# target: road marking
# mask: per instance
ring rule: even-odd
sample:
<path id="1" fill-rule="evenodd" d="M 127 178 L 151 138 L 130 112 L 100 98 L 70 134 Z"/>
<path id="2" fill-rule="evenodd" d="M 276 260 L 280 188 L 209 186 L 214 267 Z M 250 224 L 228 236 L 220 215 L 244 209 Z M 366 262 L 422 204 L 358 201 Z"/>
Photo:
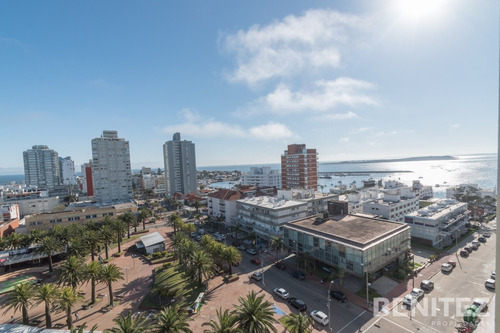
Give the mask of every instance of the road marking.
<path id="1" fill-rule="evenodd" d="M 384 317 L 383 317 L 380 319 L 384 319 L 393 324 L 409 332 L 413 333 L 412 331 L 400 325 L 393 321 L 388 319 Z M 374 324 L 375 326 L 375 323 L 380 322 L 380 321 L 381 320 L 377 321 L 369 327 L 370 329 Z"/>
<path id="2" fill-rule="evenodd" d="M 413 317 L 414 318 L 410 319 L 411 321 L 416 322 L 429 329 L 435 332 L 441 333 L 441 331 L 435 329 L 430 326 L 427 325 L 417 320 Z M 409 315 L 407 314 L 402 313 L 397 311 L 394 311 L 401 315 L 406 317 L 409 318 Z M 385 318 L 385 315 L 384 317 L 385 319 L 390 321 L 389 319 Z"/>
<path id="3" fill-rule="evenodd" d="M 368 311 L 365 310 L 357 316 L 343 327 L 338 331 L 336 332 L 338 333 L 340 332 L 348 326 L 358 318 L 362 315 Z"/>

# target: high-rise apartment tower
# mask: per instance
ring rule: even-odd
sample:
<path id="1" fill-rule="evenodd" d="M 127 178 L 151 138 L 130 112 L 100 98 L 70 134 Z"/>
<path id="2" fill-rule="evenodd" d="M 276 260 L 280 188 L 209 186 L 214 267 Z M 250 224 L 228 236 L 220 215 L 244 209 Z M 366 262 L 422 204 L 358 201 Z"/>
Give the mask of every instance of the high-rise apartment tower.
<path id="1" fill-rule="evenodd" d="M 281 157 L 281 166 L 282 188 L 285 189 L 310 189 L 317 190 L 318 182 L 317 157 L 316 149 L 307 149 L 305 144 L 293 144 L 288 146 L 288 148 Z"/>
<path id="2" fill-rule="evenodd" d="M 60 185 L 60 173 L 58 153 L 45 145 L 35 145 L 30 149 L 23 152 L 25 183 L 28 185 L 35 185 L 40 188 L 46 189 L 50 191 L 52 189 L 56 186 Z"/>
<path id="3" fill-rule="evenodd" d="M 61 180 L 62 184 L 67 185 L 76 185 L 76 178 L 74 162 L 71 158 L 72 157 L 68 156 L 64 158 L 59 157 Z"/>
<path id="4" fill-rule="evenodd" d="M 111 204 L 123 202 L 129 202 L 133 199 L 131 170 L 129 142 L 122 138 L 118 138 L 117 131 L 113 131 L 105 130 L 100 138 L 96 138 L 92 140 L 92 175 L 94 195 L 97 203 L 104 204 Z"/>
<path id="5" fill-rule="evenodd" d="M 197 182 L 196 178 L 197 174 L 196 169 L 195 146 L 191 141 L 181 141 L 180 133 L 174 133 L 172 141 L 167 141 L 163 146 L 164 157 L 165 177 L 166 194 L 171 196 L 175 193 L 180 193 L 185 194 L 197 192 Z"/>

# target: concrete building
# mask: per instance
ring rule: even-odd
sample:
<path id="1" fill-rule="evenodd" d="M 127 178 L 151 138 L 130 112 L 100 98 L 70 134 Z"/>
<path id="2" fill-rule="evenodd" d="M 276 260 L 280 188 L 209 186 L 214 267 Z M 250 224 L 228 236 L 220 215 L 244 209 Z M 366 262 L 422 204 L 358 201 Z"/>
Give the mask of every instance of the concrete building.
<path id="1" fill-rule="evenodd" d="M 97 203 L 106 205 L 115 203 L 130 202 L 133 198 L 129 142 L 122 138 L 118 138 L 117 131 L 111 131 L 105 130 L 100 138 L 96 138 L 92 140 L 92 174 L 94 194 Z"/>
<path id="2" fill-rule="evenodd" d="M 94 194 L 93 186 L 92 169 L 92 160 L 91 160 L 87 163 L 82 164 L 81 168 L 82 182 L 82 187 L 81 191 L 87 195 L 88 197 L 92 197 Z"/>
<path id="3" fill-rule="evenodd" d="M 4 195 L 0 203 L 7 204 L 17 204 L 19 208 L 20 219 L 27 215 L 34 214 L 48 213 L 53 211 L 59 204 L 59 197 L 49 197 L 47 191 L 41 191 L 32 190 L 28 191 L 10 192 Z"/>
<path id="4" fill-rule="evenodd" d="M 164 251 L 165 249 L 165 239 L 157 232 L 153 232 L 151 233 L 140 237 L 140 241 L 136 243 L 137 250 L 142 253 L 146 255 Z"/>
<path id="5" fill-rule="evenodd" d="M 307 202 L 292 200 L 281 199 L 265 196 L 241 199 L 236 202 L 237 215 L 233 220 L 233 224 L 238 224 L 242 226 L 243 231 L 250 233 L 254 232 L 258 237 L 269 242 L 272 236 L 283 237 L 283 225 L 290 221 L 306 217 L 308 208 Z"/>
<path id="6" fill-rule="evenodd" d="M 12 233 L 15 229 L 19 227 L 20 216 L 19 207 L 17 204 L 13 203 L 11 204 L 4 204 L 0 205 L 0 239 L 7 236 Z"/>
<path id="7" fill-rule="evenodd" d="M 320 212 L 324 212 L 328 210 L 328 201 L 338 199 L 338 195 L 334 194 L 327 194 L 315 191 L 311 189 L 294 189 L 290 190 L 278 190 L 276 198 L 280 199 L 293 200 L 307 203 L 307 216 L 314 215 Z"/>
<path id="8" fill-rule="evenodd" d="M 465 194 L 474 195 L 474 193 L 479 194 L 483 199 L 487 196 L 494 198 L 497 196 L 495 188 L 491 189 L 484 189 L 480 188 L 478 184 L 461 184 L 459 185 L 450 187 L 446 189 L 446 198 L 455 199 L 457 194 Z"/>
<path id="9" fill-rule="evenodd" d="M 420 200 L 424 200 L 429 199 L 433 197 L 433 190 L 432 186 L 425 186 L 419 182 L 421 181 L 419 180 L 414 180 L 412 183 L 412 189 L 418 196 Z"/>
<path id="10" fill-rule="evenodd" d="M 241 178 L 241 185 L 246 185 L 265 186 L 272 187 L 281 188 L 282 185 L 281 174 L 279 170 L 272 170 L 271 167 L 264 166 L 262 167 L 251 167 L 249 172 L 242 173 Z"/>
<path id="11" fill-rule="evenodd" d="M 61 181 L 63 185 L 75 185 L 77 184 L 75 171 L 74 161 L 73 160 L 72 161 L 70 156 L 68 156 L 64 158 L 59 157 L 60 170 L 61 174 Z"/>
<path id="12" fill-rule="evenodd" d="M 217 217 L 221 216 L 225 218 L 225 222 L 226 226 L 230 226 L 232 221 L 237 215 L 237 211 L 236 204 L 237 200 L 244 199 L 246 196 L 244 192 L 236 190 L 225 189 L 221 189 L 215 192 L 207 194 L 207 201 L 208 215 Z"/>
<path id="13" fill-rule="evenodd" d="M 35 145 L 30 149 L 23 152 L 25 183 L 28 185 L 36 185 L 38 188 L 50 190 L 61 183 L 60 178 L 60 174 L 58 153 L 45 145 Z"/>
<path id="14" fill-rule="evenodd" d="M 184 195 L 188 193 L 197 193 L 197 173 L 196 168 L 195 145 L 190 141 L 181 141 L 180 133 L 175 133 L 172 140 L 167 142 L 163 145 L 165 176 L 166 195 L 172 196 L 176 193 L 180 193 Z"/>
<path id="15" fill-rule="evenodd" d="M 324 215 L 304 218 L 284 224 L 284 244 L 292 250 L 301 253 L 308 253 L 310 257 L 323 264 L 326 269 L 333 267 L 343 268 L 346 272 L 358 276 L 362 276 L 367 273 L 372 274 L 376 278 L 383 274 L 383 269 L 389 265 L 395 265 L 399 262 L 406 259 L 411 247 L 410 242 L 410 227 L 402 223 L 356 215 L 343 215 L 330 218 Z"/>
<path id="16" fill-rule="evenodd" d="M 459 236 L 467 232 L 466 225 L 469 219 L 469 212 L 467 209 L 467 203 L 459 202 L 453 199 L 441 199 L 430 205 L 404 216 L 404 222 L 411 227 L 411 235 L 413 239 L 421 243 L 438 248 L 453 244 Z"/>
<path id="17" fill-rule="evenodd" d="M 318 174 L 317 161 L 318 159 L 316 149 L 307 149 L 305 144 L 293 144 L 288 146 L 288 148 L 281 157 L 281 165 L 282 187 L 284 189 L 312 189 L 316 192 L 318 185 Z"/>

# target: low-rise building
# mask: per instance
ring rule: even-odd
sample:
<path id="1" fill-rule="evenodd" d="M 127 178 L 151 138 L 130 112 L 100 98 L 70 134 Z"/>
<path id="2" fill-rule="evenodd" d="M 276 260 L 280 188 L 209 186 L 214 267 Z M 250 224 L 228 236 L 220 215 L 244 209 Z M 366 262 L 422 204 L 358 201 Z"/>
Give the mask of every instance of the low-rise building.
<path id="1" fill-rule="evenodd" d="M 406 259 L 411 248 L 410 241 L 410 227 L 403 223 L 358 215 L 338 215 L 330 218 L 326 215 L 318 214 L 319 215 L 300 219 L 289 222 L 284 225 L 284 244 L 292 250 L 301 253 L 308 253 L 309 257 L 324 265 L 326 269 L 330 267 L 343 268 L 346 272 L 357 276 L 361 276 L 367 273 L 372 274 L 375 278 L 382 275 L 384 268 L 390 265 L 395 265 Z"/>
<path id="2" fill-rule="evenodd" d="M 244 185 L 267 186 L 272 187 L 281 188 L 281 175 L 280 170 L 272 170 L 271 167 L 265 166 L 261 167 L 251 167 L 249 172 L 242 173 L 241 178 L 241 184 Z"/>
<path id="3" fill-rule="evenodd" d="M 457 237 L 467 232 L 466 225 L 469 219 L 469 212 L 467 209 L 467 203 L 463 203 L 452 199 L 441 199 L 430 205 L 409 214 L 405 215 L 404 219 L 405 223 L 411 227 L 411 235 L 413 239 L 424 244 L 439 248 L 449 245 L 456 241 Z"/>
<path id="4" fill-rule="evenodd" d="M 6 237 L 19 227 L 20 214 L 19 211 L 19 206 L 14 203 L 9 204 L 4 204 L 0 205 L 0 239 Z"/>
<path id="5" fill-rule="evenodd" d="M 140 237 L 140 241 L 136 243 L 137 250 L 142 253 L 146 255 L 164 251 L 165 249 L 165 239 L 157 232 L 153 232 Z"/>
<path id="6" fill-rule="evenodd" d="M 224 217 L 226 226 L 231 225 L 231 221 L 236 217 L 237 213 L 236 205 L 236 201 L 245 198 L 246 196 L 244 192 L 237 190 L 221 189 L 217 191 L 207 195 L 207 202 L 208 214 L 209 216 Z"/>
<path id="7" fill-rule="evenodd" d="M 278 190 L 277 197 L 279 199 L 293 200 L 307 203 L 307 216 L 318 214 L 316 213 L 327 211 L 328 209 L 328 201 L 333 200 L 337 200 L 339 196 L 336 194 L 327 194 L 315 191 L 312 189 L 293 189 L 289 190 Z"/>

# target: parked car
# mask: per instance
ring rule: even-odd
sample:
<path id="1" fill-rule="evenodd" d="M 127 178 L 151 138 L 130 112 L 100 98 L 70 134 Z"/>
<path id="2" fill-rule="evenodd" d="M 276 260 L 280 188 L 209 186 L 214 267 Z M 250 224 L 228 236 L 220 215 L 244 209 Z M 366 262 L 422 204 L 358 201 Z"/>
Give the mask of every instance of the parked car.
<path id="1" fill-rule="evenodd" d="M 424 297 L 424 290 L 419 288 L 413 288 L 411 292 L 412 295 L 416 297 L 417 301 Z"/>
<path id="2" fill-rule="evenodd" d="M 339 291 L 330 291 L 330 296 L 335 299 L 339 301 L 340 302 L 346 302 L 347 298 L 346 298 L 345 294 Z"/>
<path id="3" fill-rule="evenodd" d="M 245 245 L 240 245 L 236 248 L 242 251 L 246 250 L 246 249 Z"/>
<path id="4" fill-rule="evenodd" d="M 446 262 L 449 264 L 454 268 L 456 267 L 456 261 L 452 260 L 454 259 L 450 259 Z"/>
<path id="5" fill-rule="evenodd" d="M 329 321 L 328 316 L 324 313 L 321 311 L 317 310 L 313 310 L 312 312 L 311 310 L 310 316 L 313 320 L 319 323 L 324 326 L 328 325 Z"/>
<path id="6" fill-rule="evenodd" d="M 299 280 L 304 280 L 305 278 L 305 274 L 299 271 L 293 271 L 290 275 L 295 278 Z"/>
<path id="7" fill-rule="evenodd" d="M 460 251 L 460 256 L 464 257 L 468 257 L 469 256 L 469 252 L 467 250 L 463 249 Z"/>
<path id="8" fill-rule="evenodd" d="M 485 282 L 485 287 L 488 288 L 495 289 L 495 280 L 493 279 L 487 279 Z"/>
<path id="9" fill-rule="evenodd" d="M 478 241 L 484 243 L 486 242 L 486 238 L 482 236 L 480 236 L 479 238 L 478 236 Z"/>
<path id="10" fill-rule="evenodd" d="M 291 305 L 300 311 L 305 311 L 307 310 L 307 306 L 304 301 L 301 300 L 293 297 L 289 299 Z"/>
<path id="11" fill-rule="evenodd" d="M 472 306 L 476 307 L 477 310 L 475 311 L 479 312 L 483 312 L 487 311 L 488 307 L 487 302 L 484 300 L 478 299 L 474 299 Z"/>
<path id="12" fill-rule="evenodd" d="M 283 288 L 274 288 L 273 290 L 274 294 L 278 295 L 280 298 L 284 299 L 288 299 L 290 296 L 288 292 Z"/>
<path id="13" fill-rule="evenodd" d="M 490 278 L 494 280 L 496 280 L 496 272 L 492 272 L 491 277 Z"/>
<path id="14" fill-rule="evenodd" d="M 473 251 L 470 245 L 468 245 L 463 248 L 463 249 L 467 251 L 469 253 L 471 253 Z"/>
<path id="15" fill-rule="evenodd" d="M 473 241 L 469 246 L 474 250 L 478 250 L 478 249 L 480 245 L 481 244 L 477 241 Z"/>
<path id="16" fill-rule="evenodd" d="M 257 281 L 263 280 L 262 279 L 262 273 L 258 272 L 256 272 L 252 274 L 251 277 L 253 279 Z"/>
<path id="17" fill-rule="evenodd" d="M 286 269 L 286 265 L 282 262 L 277 262 L 274 266 L 279 269 L 281 270 L 285 270 Z"/>
<path id="18" fill-rule="evenodd" d="M 489 238 L 491 235 L 491 233 L 489 232 L 485 232 L 481 235 L 484 237 Z"/>
<path id="19" fill-rule="evenodd" d="M 453 266 L 447 263 L 443 263 L 441 267 L 441 270 L 444 272 L 451 272 L 453 270 Z"/>
<path id="20" fill-rule="evenodd" d="M 256 265 L 260 265 L 261 262 L 259 258 L 253 258 L 249 261 L 252 261 L 250 262 Z"/>
<path id="21" fill-rule="evenodd" d="M 428 280 L 423 280 L 420 285 L 421 288 L 425 290 L 430 291 L 434 289 L 434 283 L 432 281 Z"/>
<path id="22" fill-rule="evenodd" d="M 234 241 L 230 244 L 235 247 L 238 247 L 242 244 L 237 241 Z"/>
<path id="23" fill-rule="evenodd" d="M 248 253 L 252 255 L 256 255 L 257 254 L 256 250 L 252 248 L 249 248 L 245 251 Z"/>
<path id="24" fill-rule="evenodd" d="M 411 294 L 407 294 L 404 298 L 403 300 L 403 304 L 408 306 L 411 307 L 412 307 L 417 304 L 417 298 L 413 295 Z"/>

